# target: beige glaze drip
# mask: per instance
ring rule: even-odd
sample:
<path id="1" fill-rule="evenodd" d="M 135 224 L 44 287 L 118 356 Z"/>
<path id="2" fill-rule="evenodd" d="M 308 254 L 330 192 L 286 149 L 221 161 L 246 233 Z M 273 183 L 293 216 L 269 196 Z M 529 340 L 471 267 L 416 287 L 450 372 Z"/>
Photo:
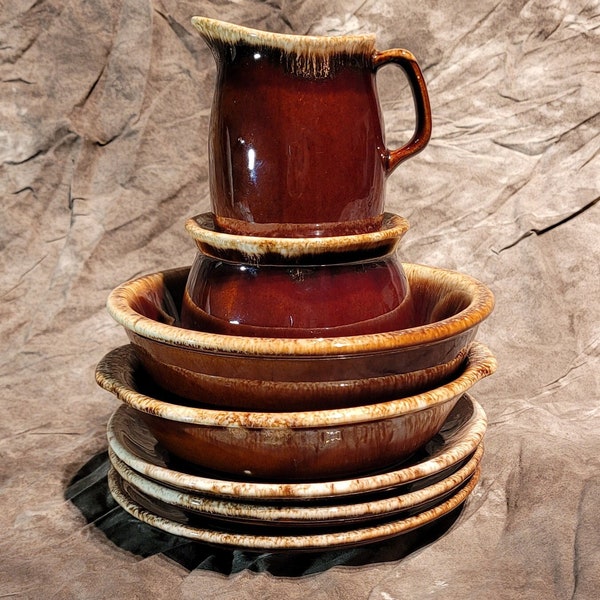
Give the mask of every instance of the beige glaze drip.
<path id="1" fill-rule="evenodd" d="M 233 47 L 237 44 L 242 44 L 260 49 L 278 50 L 281 54 L 281 59 L 288 71 L 295 75 L 316 78 L 325 78 L 334 73 L 337 67 L 352 61 L 364 66 L 370 61 L 375 52 L 375 35 L 310 36 L 272 33 L 244 27 L 212 19 L 197 16 L 192 18 L 192 23 L 212 49 L 217 51 L 225 47 Z"/>

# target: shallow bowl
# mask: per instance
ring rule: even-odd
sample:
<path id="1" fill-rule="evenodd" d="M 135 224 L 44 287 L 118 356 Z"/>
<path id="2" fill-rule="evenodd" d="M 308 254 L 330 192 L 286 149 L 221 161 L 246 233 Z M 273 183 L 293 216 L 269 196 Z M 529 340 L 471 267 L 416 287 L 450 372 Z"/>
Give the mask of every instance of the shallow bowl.
<path id="1" fill-rule="evenodd" d="M 96 378 L 99 385 L 139 412 L 153 434 L 162 446 L 180 458 L 215 471 L 258 480 L 293 481 L 309 481 L 358 475 L 386 468 L 405 459 L 433 438 L 460 397 L 478 381 L 492 373 L 496 367 L 496 360 L 487 348 L 476 342 L 470 347 L 466 361 L 458 376 L 447 384 L 418 395 L 376 404 L 343 409 L 279 413 L 230 411 L 200 408 L 179 403 L 148 380 L 131 346 L 117 348 L 104 357 L 97 367 Z"/>
<path id="2" fill-rule="evenodd" d="M 351 235 L 340 235 L 316 237 L 267 237 L 230 234 L 219 230 L 214 213 L 203 213 L 186 220 L 186 230 L 202 254 L 215 258 L 257 265 L 320 265 L 346 263 L 380 257 L 393 252 L 409 228 L 408 220 L 396 214 L 387 212 L 381 216 L 381 225 L 374 230 Z"/>
<path id="3" fill-rule="evenodd" d="M 449 477 L 464 465 L 482 443 L 487 427 L 487 417 L 483 408 L 470 394 L 464 394 L 455 405 L 438 433 L 423 447 L 400 465 L 363 476 L 340 480 L 298 483 L 258 482 L 234 477 L 230 478 L 179 459 L 164 449 L 152 434 L 138 411 L 123 403 L 114 412 L 107 425 L 108 450 L 129 467 L 147 478 L 179 490 L 230 501 L 284 505 L 319 505 L 357 502 L 380 495 L 415 491 Z"/>

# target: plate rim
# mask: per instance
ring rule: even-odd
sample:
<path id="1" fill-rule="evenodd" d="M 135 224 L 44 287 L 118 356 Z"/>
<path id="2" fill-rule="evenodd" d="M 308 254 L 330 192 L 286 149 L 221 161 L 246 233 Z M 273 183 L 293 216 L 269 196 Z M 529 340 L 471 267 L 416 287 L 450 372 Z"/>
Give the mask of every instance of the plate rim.
<path id="1" fill-rule="evenodd" d="M 189 512 L 213 518 L 223 519 L 227 518 L 233 521 L 257 523 L 274 523 L 282 525 L 305 525 L 316 523 L 321 526 L 350 519 L 357 522 L 372 518 L 389 516 L 408 509 L 412 509 L 446 495 L 452 492 L 465 483 L 475 472 L 481 463 L 484 452 L 484 446 L 482 441 L 475 451 L 464 465 L 447 477 L 430 485 L 420 489 L 375 500 L 361 501 L 359 496 L 356 503 L 300 506 L 285 504 L 272 504 L 248 503 L 226 498 L 219 498 L 207 495 L 197 496 L 183 490 L 165 486 L 146 477 L 132 469 L 117 457 L 109 450 L 109 456 L 112 466 L 121 478 L 144 495 Z"/>
<path id="2" fill-rule="evenodd" d="M 153 513 L 128 496 L 119 481 L 119 476 L 113 468 L 108 475 L 109 488 L 116 502 L 128 513 L 142 522 L 169 533 L 197 541 L 215 545 L 266 551 L 325 549 L 362 545 L 379 541 L 407 533 L 432 522 L 449 513 L 464 503 L 478 484 L 482 472 L 479 465 L 471 478 L 458 492 L 438 505 L 411 516 L 382 524 L 327 533 L 299 535 L 276 535 L 268 536 L 222 532 L 181 523 Z"/>

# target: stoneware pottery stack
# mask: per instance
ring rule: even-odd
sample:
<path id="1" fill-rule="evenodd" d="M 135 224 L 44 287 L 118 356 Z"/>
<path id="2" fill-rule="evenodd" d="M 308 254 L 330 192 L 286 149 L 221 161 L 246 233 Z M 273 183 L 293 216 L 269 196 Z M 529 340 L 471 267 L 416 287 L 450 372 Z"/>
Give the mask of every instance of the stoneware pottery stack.
<path id="1" fill-rule="evenodd" d="M 397 256 L 398 243 L 409 227 L 403 217 L 384 211 L 385 178 L 403 161 L 423 149 L 430 137 L 431 118 L 426 86 L 415 58 L 407 50 L 376 51 L 372 35 L 323 37 L 272 34 L 198 17 L 192 20 L 217 61 L 217 80 L 210 127 L 211 212 L 189 219 L 185 227 L 199 249 L 193 265 L 150 274 L 122 284 L 109 295 L 108 311 L 124 328 L 131 344 L 113 350 L 98 363 L 96 377 L 99 385 L 123 401 L 108 423 L 111 492 L 120 505 L 139 519 L 165 531 L 213 544 L 257 550 L 326 549 L 365 544 L 393 537 L 432 522 L 462 505 L 478 482 L 486 423 L 485 411 L 469 393 L 474 384 L 496 370 L 494 355 L 474 338 L 479 325 L 493 310 L 493 296 L 486 286 L 467 275 L 433 267 L 402 263 Z M 412 90 L 416 115 L 414 135 L 405 146 L 390 151 L 385 145 L 376 88 L 377 69 L 391 63 L 403 69 Z"/>

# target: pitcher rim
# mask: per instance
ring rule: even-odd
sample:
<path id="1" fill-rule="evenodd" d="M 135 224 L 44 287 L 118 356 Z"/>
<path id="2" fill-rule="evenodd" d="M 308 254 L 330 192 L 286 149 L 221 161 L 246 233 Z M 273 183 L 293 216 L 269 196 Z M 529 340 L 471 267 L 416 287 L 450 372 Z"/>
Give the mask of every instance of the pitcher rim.
<path id="1" fill-rule="evenodd" d="M 204 36 L 208 37 L 212 41 L 218 41 L 231 44 L 242 42 L 252 46 L 276 48 L 292 52 L 300 52 L 304 49 L 310 52 L 321 51 L 325 54 L 336 53 L 354 54 L 373 53 L 375 49 L 375 34 L 310 35 L 271 32 L 235 24 L 229 22 L 202 16 L 194 16 L 190 19 L 194 27 Z"/>

